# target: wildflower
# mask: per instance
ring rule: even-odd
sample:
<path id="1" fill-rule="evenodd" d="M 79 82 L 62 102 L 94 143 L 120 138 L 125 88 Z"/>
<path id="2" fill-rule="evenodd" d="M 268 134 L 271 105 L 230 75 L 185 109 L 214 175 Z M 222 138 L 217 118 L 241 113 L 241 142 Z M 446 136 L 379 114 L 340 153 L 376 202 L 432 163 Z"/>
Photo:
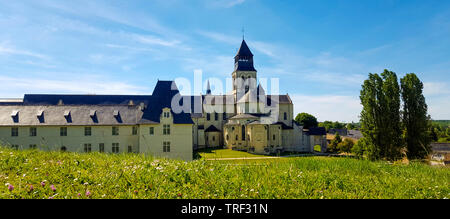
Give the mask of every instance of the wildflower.
<path id="1" fill-rule="evenodd" d="M 34 190 L 34 189 L 33 185 L 31 185 L 29 186 L 30 192 Z"/>
<path id="2" fill-rule="evenodd" d="M 50 195 L 49 199 L 53 199 L 55 197 L 51 196 Z"/>
<path id="3" fill-rule="evenodd" d="M 182 197 L 182 194 L 180 193 L 177 194 L 178 197 Z"/>
<path id="4" fill-rule="evenodd" d="M 42 187 L 46 186 L 45 185 L 45 181 L 42 181 L 41 184 Z"/>
<path id="5" fill-rule="evenodd" d="M 78 193 L 77 196 L 80 197 L 81 195 L 81 193 Z"/>
<path id="6" fill-rule="evenodd" d="M 14 186 L 10 184 L 8 186 L 9 191 L 13 191 L 14 190 Z"/>
<path id="7" fill-rule="evenodd" d="M 134 190 L 134 193 L 138 193 L 138 191 L 136 190 Z"/>
<path id="8" fill-rule="evenodd" d="M 51 185 L 50 187 L 52 191 L 56 191 L 56 189 L 54 185 Z"/>
<path id="9" fill-rule="evenodd" d="M 88 198 L 91 194 L 91 193 L 88 189 L 85 194 Z"/>

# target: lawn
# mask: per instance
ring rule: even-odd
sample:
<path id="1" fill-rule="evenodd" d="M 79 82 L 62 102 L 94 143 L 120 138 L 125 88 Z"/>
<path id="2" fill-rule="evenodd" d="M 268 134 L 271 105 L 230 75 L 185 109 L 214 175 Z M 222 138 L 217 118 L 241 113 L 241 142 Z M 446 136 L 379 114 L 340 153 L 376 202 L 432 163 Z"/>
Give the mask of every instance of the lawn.
<path id="1" fill-rule="evenodd" d="M 198 153 L 201 158 L 209 159 L 232 158 L 244 158 L 265 157 L 267 156 L 253 154 L 241 151 L 236 151 L 229 149 L 205 149 L 198 151 Z"/>
<path id="2" fill-rule="evenodd" d="M 188 162 L 153 158 L 138 154 L 118 154 L 45 152 L 34 150 L 19 151 L 0 147 L 0 199 L 19 198 L 55 199 L 102 198 L 164 198 L 168 199 L 185 198 L 246 198 L 257 199 L 304 198 L 320 199 L 337 198 L 341 199 L 358 198 L 450 198 L 450 169 L 446 167 L 436 167 L 418 163 L 390 165 L 384 162 L 375 162 L 346 158 L 310 157 L 251 160 L 209 161 L 202 159 Z"/>

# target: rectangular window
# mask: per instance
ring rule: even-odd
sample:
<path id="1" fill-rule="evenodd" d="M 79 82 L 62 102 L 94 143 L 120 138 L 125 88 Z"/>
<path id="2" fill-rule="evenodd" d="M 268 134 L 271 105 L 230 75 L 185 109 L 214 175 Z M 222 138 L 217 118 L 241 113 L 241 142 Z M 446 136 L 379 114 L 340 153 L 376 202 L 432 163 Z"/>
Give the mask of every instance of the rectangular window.
<path id="1" fill-rule="evenodd" d="M 207 115 L 207 121 L 210 121 L 210 113 L 207 113 L 206 117 Z"/>
<path id="2" fill-rule="evenodd" d="M 60 136 L 67 136 L 67 127 L 60 127 Z"/>
<path id="3" fill-rule="evenodd" d="M 90 127 L 85 127 L 84 134 L 86 136 L 91 136 L 92 132 L 92 128 Z"/>
<path id="4" fill-rule="evenodd" d="M 91 152 L 91 144 L 84 144 L 84 152 L 87 153 Z"/>
<path id="5" fill-rule="evenodd" d="M 163 125 L 163 135 L 170 135 L 170 125 Z"/>
<path id="6" fill-rule="evenodd" d="M 226 120 L 227 118 L 225 111 L 223 114 L 223 120 Z"/>
<path id="7" fill-rule="evenodd" d="M 33 137 L 37 136 L 37 128 L 35 127 L 30 127 L 30 136 Z"/>
<path id="8" fill-rule="evenodd" d="M 165 118 L 170 118 L 170 112 L 164 112 L 163 115 Z"/>
<path id="9" fill-rule="evenodd" d="M 37 145 L 35 144 L 31 144 L 29 145 L 30 149 L 36 149 L 37 147 Z"/>
<path id="10" fill-rule="evenodd" d="M 154 135 L 154 127 L 150 127 L 149 129 L 149 133 L 150 135 Z"/>
<path id="11" fill-rule="evenodd" d="M 132 147 L 130 144 L 128 147 L 128 153 L 132 153 L 133 152 Z"/>
<path id="12" fill-rule="evenodd" d="M 99 143 L 99 152 L 103 153 L 104 151 L 104 143 Z"/>
<path id="13" fill-rule="evenodd" d="M 17 137 L 18 135 L 18 128 L 17 127 L 13 127 L 12 129 L 11 127 L 11 136 L 13 137 Z"/>
<path id="14" fill-rule="evenodd" d="M 218 113 L 213 114 L 215 115 L 215 121 L 218 121 Z"/>
<path id="15" fill-rule="evenodd" d="M 163 142 L 163 152 L 170 152 L 170 142 Z"/>
<path id="16" fill-rule="evenodd" d="M 119 143 L 112 143 L 112 152 L 115 153 L 119 153 Z"/>
<path id="17" fill-rule="evenodd" d="M 114 136 L 118 136 L 119 134 L 119 127 L 112 127 L 112 135 Z"/>
<path id="18" fill-rule="evenodd" d="M 138 127 L 137 126 L 133 126 L 132 129 L 132 135 L 137 135 L 138 131 Z"/>

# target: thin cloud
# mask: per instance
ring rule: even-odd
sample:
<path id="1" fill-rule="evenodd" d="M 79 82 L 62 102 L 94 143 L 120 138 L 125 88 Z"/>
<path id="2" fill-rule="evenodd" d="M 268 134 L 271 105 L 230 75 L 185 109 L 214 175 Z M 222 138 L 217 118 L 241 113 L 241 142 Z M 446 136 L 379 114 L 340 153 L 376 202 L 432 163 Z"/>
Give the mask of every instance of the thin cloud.
<path id="1" fill-rule="evenodd" d="M 32 52 L 30 51 L 17 49 L 13 47 L 9 47 L 4 45 L 0 45 L 0 55 L 12 55 L 27 56 L 40 59 L 47 60 L 51 58 L 49 56 L 38 53 Z"/>
<path id="2" fill-rule="evenodd" d="M 346 96 L 324 95 L 317 96 L 313 95 L 294 94 L 290 96 L 294 104 L 294 109 L 295 115 L 302 112 L 306 112 L 311 114 L 317 117 L 319 121 L 333 121 L 338 117 L 340 122 L 353 122 L 359 121 L 359 115 L 362 109 L 359 98 L 354 96 Z"/>
<path id="3" fill-rule="evenodd" d="M 143 94 L 148 93 L 147 88 L 137 86 L 123 82 L 103 80 L 100 82 L 97 77 L 86 77 L 78 78 L 78 80 L 63 80 L 57 79 L 53 80 L 49 79 L 29 78 L 16 78 L 0 76 L 3 86 L 0 87 L 0 91 L 3 97 L 12 97 L 16 98 L 24 95 L 23 90 L 27 93 L 67 93 L 102 94 Z"/>

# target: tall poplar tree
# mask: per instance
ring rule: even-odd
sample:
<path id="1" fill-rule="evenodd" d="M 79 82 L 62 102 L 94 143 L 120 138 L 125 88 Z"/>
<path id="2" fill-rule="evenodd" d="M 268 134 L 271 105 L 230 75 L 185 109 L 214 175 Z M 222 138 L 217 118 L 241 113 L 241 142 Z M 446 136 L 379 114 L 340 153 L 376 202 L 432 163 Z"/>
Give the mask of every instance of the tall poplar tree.
<path id="1" fill-rule="evenodd" d="M 407 150 L 407 155 L 408 159 L 421 159 L 427 156 L 431 151 L 430 143 L 429 126 L 430 125 L 427 115 L 427 105 L 425 101 L 425 97 L 423 95 L 423 84 L 414 73 L 410 73 L 401 79 L 401 92 L 404 106 L 403 107 L 403 114 L 404 134 Z"/>
<path id="2" fill-rule="evenodd" d="M 381 75 L 375 74 L 369 74 L 369 79 L 366 80 L 362 86 L 360 98 L 363 109 L 361 113 L 361 129 L 363 134 L 366 139 L 365 146 L 366 155 L 371 159 L 375 159 L 386 158 L 390 160 L 394 160 L 401 157 L 402 139 L 400 108 L 400 88 L 398 84 L 398 79 L 395 73 L 387 70 L 385 70 Z"/>
<path id="3" fill-rule="evenodd" d="M 383 77 L 383 99 L 384 97 L 383 105 L 384 103 L 382 117 L 384 118 L 382 124 L 383 129 L 382 130 L 383 135 L 384 151 L 382 151 L 382 156 L 387 158 L 391 160 L 396 160 L 401 158 L 401 150 L 403 146 L 402 139 L 401 117 L 400 112 L 400 88 L 397 76 L 394 72 L 386 70 L 380 75 Z"/>

